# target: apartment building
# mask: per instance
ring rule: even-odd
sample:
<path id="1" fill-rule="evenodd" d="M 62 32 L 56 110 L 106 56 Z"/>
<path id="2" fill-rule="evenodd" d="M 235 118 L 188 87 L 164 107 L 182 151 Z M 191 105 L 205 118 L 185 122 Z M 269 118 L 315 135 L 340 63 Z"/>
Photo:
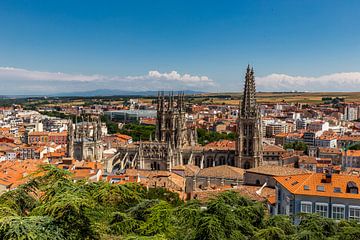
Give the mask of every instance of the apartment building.
<path id="1" fill-rule="evenodd" d="M 346 219 L 347 220 L 354 220 L 360 222 L 360 196 L 358 187 L 360 186 L 360 177 L 351 175 L 314 173 L 308 173 L 304 174 L 299 174 L 288 176 L 281 176 L 275 177 L 276 183 L 276 196 L 275 198 L 276 202 L 273 206 L 272 213 L 293 216 L 295 223 L 299 221 L 298 213 L 316 213 L 321 216 L 338 220 Z"/>

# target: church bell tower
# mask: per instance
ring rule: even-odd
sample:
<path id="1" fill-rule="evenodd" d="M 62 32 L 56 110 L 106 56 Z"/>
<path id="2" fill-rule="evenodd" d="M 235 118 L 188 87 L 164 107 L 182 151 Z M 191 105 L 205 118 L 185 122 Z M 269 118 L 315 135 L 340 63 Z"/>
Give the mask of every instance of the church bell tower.
<path id="1" fill-rule="evenodd" d="M 263 159 L 262 141 L 261 124 L 261 117 L 259 107 L 256 102 L 256 92 L 254 72 L 253 69 L 248 66 L 245 78 L 244 92 L 243 93 L 242 100 L 239 104 L 239 111 L 237 123 L 237 132 L 235 160 L 235 165 L 242 168 L 246 169 L 254 167 L 261 166 Z"/>

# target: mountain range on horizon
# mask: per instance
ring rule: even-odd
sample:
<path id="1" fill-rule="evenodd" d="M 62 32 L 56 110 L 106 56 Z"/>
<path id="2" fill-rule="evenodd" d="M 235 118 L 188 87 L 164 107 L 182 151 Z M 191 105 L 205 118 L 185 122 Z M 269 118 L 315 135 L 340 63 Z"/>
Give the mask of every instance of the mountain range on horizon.
<path id="1" fill-rule="evenodd" d="M 40 94 L 18 95 L 2 95 L 3 98 L 10 98 L 33 97 L 45 97 L 43 96 L 52 97 L 83 97 L 106 96 L 155 96 L 157 95 L 159 91 L 153 90 L 155 91 L 127 91 L 116 89 L 97 89 L 95 90 L 85 91 L 65 92 L 46 95 L 47 94 Z M 178 91 L 173 90 L 175 96 L 178 92 L 183 92 L 187 95 L 198 94 L 206 93 L 206 92 L 190 90 L 184 90 Z M 166 93 L 172 92 L 170 91 L 163 91 Z"/>

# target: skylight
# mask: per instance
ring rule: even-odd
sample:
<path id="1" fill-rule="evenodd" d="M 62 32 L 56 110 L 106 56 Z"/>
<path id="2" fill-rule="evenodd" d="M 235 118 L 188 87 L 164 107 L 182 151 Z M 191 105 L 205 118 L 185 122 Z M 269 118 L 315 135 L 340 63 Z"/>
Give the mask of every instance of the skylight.
<path id="1" fill-rule="evenodd" d="M 320 185 L 317 185 L 316 190 L 319 191 L 324 192 L 325 190 L 324 186 Z"/>
<path id="2" fill-rule="evenodd" d="M 295 181 L 290 184 L 293 186 L 299 183 L 298 181 Z"/>

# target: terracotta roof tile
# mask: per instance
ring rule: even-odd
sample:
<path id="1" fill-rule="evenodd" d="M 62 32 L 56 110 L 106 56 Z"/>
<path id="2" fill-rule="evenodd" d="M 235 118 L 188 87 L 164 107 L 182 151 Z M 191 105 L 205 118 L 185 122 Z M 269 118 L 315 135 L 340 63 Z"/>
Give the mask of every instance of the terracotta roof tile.
<path id="1" fill-rule="evenodd" d="M 263 151 L 266 152 L 286 152 L 286 150 L 279 146 L 267 144 L 264 144 L 263 147 Z"/>
<path id="2" fill-rule="evenodd" d="M 294 174 L 304 173 L 308 171 L 302 169 L 296 168 L 288 167 L 273 165 L 262 165 L 264 166 L 254 167 L 256 168 L 247 169 L 246 172 L 253 173 L 268 175 L 273 176 L 286 176 Z"/>
<path id="3" fill-rule="evenodd" d="M 347 184 L 350 182 L 354 182 L 360 188 L 360 179 L 358 176 L 354 176 L 342 174 L 331 174 L 331 183 L 324 183 L 323 180 L 325 178 L 325 174 L 319 173 L 307 173 L 305 174 L 300 174 L 289 176 L 281 176 L 275 177 L 275 180 L 285 188 L 292 193 L 298 195 L 324 196 L 328 197 L 343 198 L 360 199 L 360 194 L 346 193 Z"/>
<path id="4" fill-rule="evenodd" d="M 197 175 L 197 176 L 204 177 L 214 177 L 218 178 L 235 179 L 243 179 L 243 177 L 245 170 L 243 169 L 227 165 L 220 165 L 222 166 L 218 166 L 201 169 Z"/>

